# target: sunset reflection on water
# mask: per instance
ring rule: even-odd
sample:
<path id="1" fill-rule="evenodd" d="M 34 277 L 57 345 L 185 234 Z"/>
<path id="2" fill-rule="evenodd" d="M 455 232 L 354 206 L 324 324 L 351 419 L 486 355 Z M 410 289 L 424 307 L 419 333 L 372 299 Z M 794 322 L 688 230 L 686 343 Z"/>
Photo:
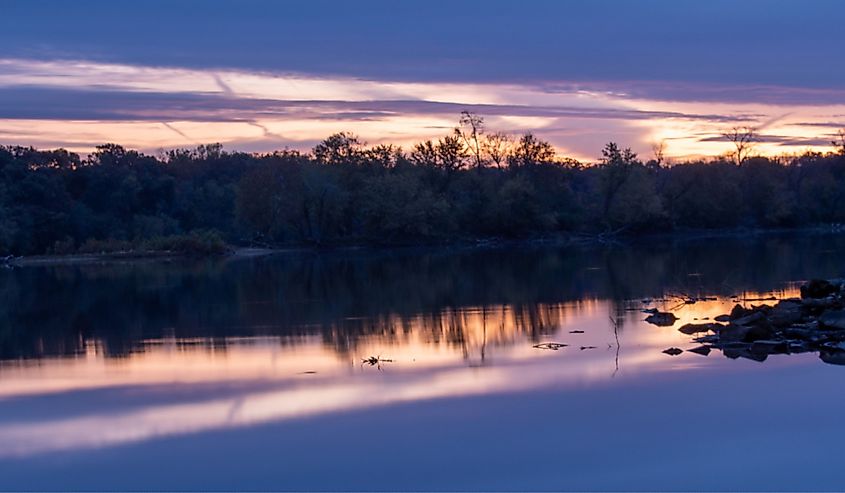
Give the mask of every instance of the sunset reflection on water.
<path id="1" fill-rule="evenodd" d="M 694 457 L 706 457 L 728 471 L 740 455 L 748 467 L 766 468 L 769 479 L 790 485 L 778 466 L 751 460 L 780 439 L 770 432 L 797 415 L 815 416 L 806 426 L 809 442 L 793 441 L 797 452 L 817 464 L 835 459 L 818 443 L 841 443 L 827 431 L 838 418 L 839 393 L 825 393 L 825 408 L 818 408 L 818 388 L 837 388 L 842 368 L 824 363 L 816 353 L 771 355 L 764 361 L 725 358 L 722 352 L 665 354 L 667 348 L 693 349 L 699 345 L 677 330 L 684 324 L 711 320 L 739 303 L 748 305 L 797 296 L 796 286 L 805 279 L 845 277 L 840 256 L 845 240 L 840 237 L 773 237 L 609 245 L 290 252 L 259 257 L 44 265 L 0 270 L 0 489 L 257 489 L 373 490 L 397 483 L 424 490 L 476 485 L 485 489 L 587 489 L 600 477 L 607 489 L 656 488 L 652 482 L 627 482 L 656 466 L 679 487 L 696 469 Z M 667 328 L 646 323 L 646 307 L 673 312 L 679 319 Z M 709 440 L 676 440 L 694 427 L 717 419 Z M 606 460 L 613 449 L 638 450 L 638 454 Z M 544 343 L 568 344 L 557 350 L 536 348 Z M 702 487 L 722 488 L 723 483 L 702 481 Z M 757 421 L 724 416 L 760 416 Z M 819 488 L 835 483 L 817 478 Z M 752 482 L 748 489 L 775 484 Z"/>
<path id="2" fill-rule="evenodd" d="M 723 298 L 688 304 L 672 299 L 658 301 L 632 300 L 621 304 L 595 298 L 566 303 L 529 306 L 498 305 L 444 310 L 436 314 L 392 315 L 338 321 L 328 332 L 344 333 L 349 323 L 367 325 L 371 331 L 359 339 L 353 352 L 339 352 L 316 337 L 233 337 L 218 341 L 208 338 L 164 338 L 144 340 L 128 355 L 116 358 L 105 355 L 98 341 L 87 341 L 83 352 L 74 356 L 3 362 L 0 366 L 0 398 L 14 404 L 0 415 L 0 457 L 35 454 L 51 451 L 105 446 L 154 438 L 414 401 L 545 388 L 562 389 L 595 385 L 612 378 L 637 379 L 659 372 L 721 367 L 725 362 L 721 357 L 704 358 L 688 352 L 673 358 L 661 352 L 668 347 L 694 348 L 689 337 L 676 331 L 681 325 L 709 319 L 730 309 L 735 300 Z M 646 324 L 641 308 L 654 306 L 675 311 L 679 319 L 671 328 Z M 771 293 L 744 293 L 746 298 L 791 297 L 798 293 L 792 288 Z M 64 405 L 51 410 L 43 408 L 49 402 L 76 401 L 86 399 L 69 414 Z M 533 347 L 542 341 L 568 344 L 559 350 L 544 350 Z M 361 361 L 373 355 L 386 361 L 376 368 Z M 42 409 L 34 416 L 28 416 L 34 407 Z"/>

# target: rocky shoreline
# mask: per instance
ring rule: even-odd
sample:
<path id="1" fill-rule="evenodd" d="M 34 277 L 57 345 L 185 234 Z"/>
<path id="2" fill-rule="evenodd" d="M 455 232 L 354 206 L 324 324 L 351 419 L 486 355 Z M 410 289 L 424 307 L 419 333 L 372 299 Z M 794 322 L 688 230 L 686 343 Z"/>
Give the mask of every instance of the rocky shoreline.
<path id="1" fill-rule="evenodd" d="M 747 308 L 737 304 L 730 313 L 716 317 L 714 322 L 682 325 L 678 330 L 686 335 L 695 336 L 692 341 L 701 345 L 687 351 L 707 356 L 712 350 L 720 350 L 727 358 L 745 358 L 763 362 L 770 354 L 789 354 L 818 352 L 821 360 L 831 364 L 845 365 L 845 279 L 830 280 L 812 280 L 800 287 L 800 298 L 783 299 L 772 305 L 763 304 Z M 680 354 L 675 351 L 666 350 L 666 354 Z"/>

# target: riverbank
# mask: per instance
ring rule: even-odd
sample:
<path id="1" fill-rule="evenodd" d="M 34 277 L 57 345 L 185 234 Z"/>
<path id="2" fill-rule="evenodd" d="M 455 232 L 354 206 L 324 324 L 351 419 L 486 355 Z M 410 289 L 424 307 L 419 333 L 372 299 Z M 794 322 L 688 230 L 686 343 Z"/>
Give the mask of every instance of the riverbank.
<path id="1" fill-rule="evenodd" d="M 54 265 L 133 261 L 168 261 L 187 258 L 246 258 L 257 257 L 286 251 L 282 249 L 258 248 L 232 248 L 228 251 L 223 253 L 198 255 L 175 251 L 128 251 L 94 254 L 47 255 L 15 257 L 5 260 L 6 267 L 16 267 Z"/>
<path id="2" fill-rule="evenodd" d="M 166 261 L 189 258 L 250 258 L 285 253 L 371 252 L 443 249 L 452 250 L 530 247 L 600 246 L 605 245 L 646 244 L 650 243 L 661 244 L 703 241 L 711 239 L 740 239 L 747 238 L 844 235 L 845 228 L 834 226 L 819 226 L 803 228 L 753 228 L 709 230 L 690 230 L 639 235 L 570 234 L 517 239 L 497 238 L 462 239 L 447 242 L 406 244 L 356 244 L 300 245 L 255 247 L 229 246 L 218 252 L 189 252 L 170 250 L 133 250 L 112 252 L 25 256 L 0 258 L 0 266 L 25 266 L 157 260 Z"/>

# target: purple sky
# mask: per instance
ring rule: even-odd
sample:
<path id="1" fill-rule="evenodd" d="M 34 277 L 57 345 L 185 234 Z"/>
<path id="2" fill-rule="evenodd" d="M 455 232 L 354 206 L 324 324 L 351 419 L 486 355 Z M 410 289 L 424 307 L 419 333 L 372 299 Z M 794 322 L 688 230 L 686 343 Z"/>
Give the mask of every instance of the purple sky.
<path id="1" fill-rule="evenodd" d="M 722 154 L 728 147 L 717 136 L 729 126 L 748 125 L 766 136 L 758 147 L 764 153 L 801 152 L 811 146 L 824 151 L 837 130 L 845 124 L 845 65 L 837 62 L 845 50 L 841 25 L 845 3 L 837 1 L 734 1 L 434 2 L 375 2 L 167 1 L 127 2 L 37 1 L 0 3 L 0 143 L 66 147 L 82 151 L 109 140 L 150 151 L 218 140 L 229 148 L 260 151 L 286 147 L 306 148 L 333 131 L 353 130 L 369 142 L 408 143 L 445 134 L 464 108 L 486 117 L 489 129 L 515 132 L 530 130 L 553 142 L 560 152 L 584 159 L 594 159 L 603 142 L 614 139 L 645 154 L 654 142 L 665 141 L 670 155 Z"/>

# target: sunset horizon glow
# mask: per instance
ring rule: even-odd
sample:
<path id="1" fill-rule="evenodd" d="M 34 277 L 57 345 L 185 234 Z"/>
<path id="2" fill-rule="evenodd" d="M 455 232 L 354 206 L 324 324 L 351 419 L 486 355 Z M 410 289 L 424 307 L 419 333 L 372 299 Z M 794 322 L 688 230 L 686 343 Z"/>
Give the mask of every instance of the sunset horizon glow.
<path id="1" fill-rule="evenodd" d="M 665 142 L 667 156 L 678 159 L 725 155 L 733 146 L 720 135 L 735 126 L 755 128 L 761 137 L 755 148 L 762 156 L 831 151 L 839 125 L 833 121 L 845 115 L 845 105 L 706 102 L 651 99 L 624 92 L 627 84 L 558 83 L 556 89 L 532 84 L 403 82 L 282 73 L 187 69 L 76 61 L 41 61 L 0 58 L 0 97 L 6 95 L 0 126 L 0 140 L 6 144 L 66 149 L 83 154 L 93 151 L 96 145 L 112 142 L 149 153 L 219 142 L 231 151 L 266 152 L 288 148 L 305 151 L 330 134 L 349 130 L 368 144 L 395 144 L 408 149 L 415 143 L 448 135 L 462 110 L 482 115 L 489 130 L 516 134 L 531 132 L 552 143 L 560 155 L 588 162 L 595 160 L 604 142 L 615 141 L 648 157 L 652 143 Z M 35 110 L 26 103 L 38 100 L 43 105 Z"/>
<path id="2" fill-rule="evenodd" d="M 650 159 L 654 144 L 665 144 L 665 155 L 679 161 L 727 154 L 733 146 L 721 135 L 733 127 L 754 128 L 759 136 L 754 153 L 771 156 L 833 151 L 837 132 L 845 126 L 845 69 L 834 63 L 843 49 L 836 20 L 843 4 L 825 0 L 806 5 L 792 0 L 689 3 L 650 0 L 639 3 L 602 0 L 581 3 L 537 2 L 523 5 L 496 0 L 483 4 L 446 5 L 424 2 L 395 3 L 377 0 L 342 5 L 323 0 L 305 3 L 246 0 L 237 7 L 220 0 L 126 4 L 89 0 L 80 5 L 52 0 L 6 3 L 0 23 L 0 144 L 69 149 L 84 155 L 103 143 L 115 143 L 148 153 L 220 142 L 228 150 L 262 153 L 286 148 L 305 151 L 333 133 L 352 132 L 371 145 L 390 143 L 408 149 L 415 143 L 448 135 L 463 110 L 483 116 L 488 130 L 519 134 L 531 132 L 554 145 L 558 155 L 595 163 L 604 144 L 613 141 Z"/>

